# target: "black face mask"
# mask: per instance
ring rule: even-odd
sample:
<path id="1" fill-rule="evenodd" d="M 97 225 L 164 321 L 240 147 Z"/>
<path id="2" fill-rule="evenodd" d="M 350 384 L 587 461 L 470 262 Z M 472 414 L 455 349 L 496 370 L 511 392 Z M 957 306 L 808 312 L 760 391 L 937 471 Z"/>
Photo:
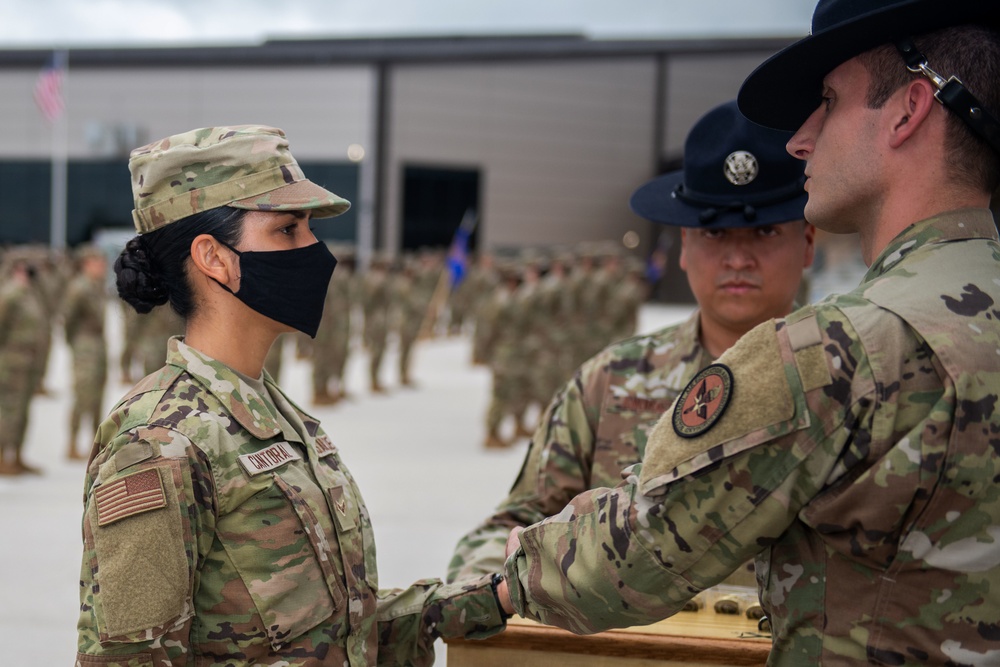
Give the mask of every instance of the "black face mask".
<path id="1" fill-rule="evenodd" d="M 278 251 L 239 251 L 227 244 L 222 243 L 239 256 L 241 277 L 239 292 L 234 292 L 225 285 L 219 284 L 253 310 L 315 338 L 322 315 L 328 286 L 337 261 L 323 242 L 318 242 L 305 247 Z"/>

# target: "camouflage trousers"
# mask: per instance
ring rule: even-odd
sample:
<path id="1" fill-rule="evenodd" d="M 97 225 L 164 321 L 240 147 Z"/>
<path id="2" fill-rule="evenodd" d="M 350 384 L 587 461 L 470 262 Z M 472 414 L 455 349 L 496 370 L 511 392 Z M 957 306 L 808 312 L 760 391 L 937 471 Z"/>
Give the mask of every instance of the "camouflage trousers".
<path id="1" fill-rule="evenodd" d="M 405 330 L 400 332 L 399 341 L 399 370 L 400 376 L 404 382 L 408 381 L 412 357 L 412 351 L 416 343 L 420 329 L 416 330 Z"/>
<path id="2" fill-rule="evenodd" d="M 371 332 L 365 336 L 368 352 L 370 356 L 369 367 L 369 373 L 372 386 L 380 384 L 378 378 L 387 343 L 386 337 L 388 333 L 384 330 L 375 332 Z"/>
<path id="3" fill-rule="evenodd" d="M 349 336 L 342 334 L 337 336 L 332 340 L 321 343 L 317 340 L 313 347 L 313 357 L 312 380 L 314 395 L 322 394 L 328 390 L 330 380 L 335 379 L 342 386 L 347 360 L 349 356 Z"/>
<path id="4" fill-rule="evenodd" d="M 41 374 L 34 359 L 28 358 L 25 363 L 15 363 L 5 360 L 0 371 L 0 449 L 15 451 L 20 450 L 25 438 L 31 399 L 37 387 L 37 379 Z"/>
<path id="5" fill-rule="evenodd" d="M 493 365 L 493 385 L 491 402 L 487 413 L 486 422 L 488 433 L 494 434 L 505 417 L 511 415 L 520 420 L 526 411 L 530 401 L 532 379 L 529 369 L 518 363 L 500 363 L 508 355 L 501 355 L 501 359 Z"/>
<path id="6" fill-rule="evenodd" d="M 103 337 L 77 336 L 72 345 L 73 369 L 73 385 L 74 395 L 73 412 L 88 415 L 100 413 L 107 373 L 107 348 Z M 95 426 L 101 422 L 100 415 Z"/>

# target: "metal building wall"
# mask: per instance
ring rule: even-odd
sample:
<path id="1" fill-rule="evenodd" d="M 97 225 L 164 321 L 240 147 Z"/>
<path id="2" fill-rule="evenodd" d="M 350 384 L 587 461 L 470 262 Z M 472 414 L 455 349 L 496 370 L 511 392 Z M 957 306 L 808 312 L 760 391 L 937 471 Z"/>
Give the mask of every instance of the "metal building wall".
<path id="1" fill-rule="evenodd" d="M 626 231 L 639 231 L 646 250 L 657 230 L 628 211 L 627 200 L 634 188 L 657 173 L 664 158 L 679 157 L 689 126 L 711 106 L 734 96 L 745 75 L 771 52 L 727 51 L 723 45 L 715 52 L 521 57 L 498 60 L 480 58 L 411 62 L 405 58 L 361 63 L 309 61 L 304 55 L 296 64 L 212 64 L 210 54 L 202 67 L 189 56 L 182 65 L 134 64 L 112 52 L 99 66 L 71 66 L 67 86 L 70 161 L 124 160 L 127 150 L 143 142 L 196 127 L 233 123 L 265 123 L 284 128 L 295 154 L 303 162 L 347 164 L 347 146 L 358 143 L 366 149 L 353 215 L 375 209 L 381 218 L 377 246 L 394 253 L 401 245 L 402 170 L 408 165 L 480 169 L 481 214 L 480 247 L 499 248 L 621 238 Z M 51 151 L 49 127 L 35 108 L 31 93 L 38 70 L 8 66 L 0 69 L 0 109 L 7 130 L 0 134 L 0 162 L 47 160 Z M 384 134 L 377 133 L 379 92 L 386 104 Z M 381 172 L 372 171 L 372 161 L 379 153 L 374 138 L 383 138 Z M 380 172 L 379 200 L 365 199 Z M 379 72 L 385 72 L 384 88 L 379 88 Z"/>
<path id="2" fill-rule="evenodd" d="M 400 235 L 401 174 L 404 164 L 419 164 L 481 169 L 481 247 L 490 249 L 616 238 L 644 224 L 628 210 L 627 199 L 632 190 L 653 172 L 655 64 L 654 58 L 396 66 L 391 73 L 391 100 L 384 239 L 386 247 L 396 249 Z"/>
<path id="3" fill-rule="evenodd" d="M 663 156 L 672 157 L 681 155 L 686 137 L 690 129 L 703 114 L 712 108 L 736 97 L 740 87 L 748 74 L 773 53 L 769 51 L 755 52 L 703 54 L 679 54 L 671 56 L 667 61 L 666 131 L 664 137 Z"/>
<path id="4" fill-rule="evenodd" d="M 224 124 L 261 123 L 283 128 L 289 136 L 293 151 L 299 159 L 347 161 L 347 145 L 364 141 L 372 113 L 371 104 L 372 68 L 367 66 L 234 68 L 204 67 L 169 68 L 73 69 L 72 61 L 65 88 L 68 110 L 70 158 L 105 157 L 106 146 L 95 146 L 92 140 L 99 127 L 136 126 L 145 141 L 196 128 Z M 31 92 L 38 71 L 0 70 L 0 111 L 5 123 L 5 132 L 0 133 L 0 158 L 48 158 L 51 149 L 49 127 L 35 107 Z"/>

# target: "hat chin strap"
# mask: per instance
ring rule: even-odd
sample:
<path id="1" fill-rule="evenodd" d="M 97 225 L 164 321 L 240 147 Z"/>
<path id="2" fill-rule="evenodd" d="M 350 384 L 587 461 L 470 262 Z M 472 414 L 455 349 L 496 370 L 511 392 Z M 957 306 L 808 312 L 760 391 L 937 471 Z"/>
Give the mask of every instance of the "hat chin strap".
<path id="1" fill-rule="evenodd" d="M 720 202 L 705 195 L 701 195 L 687 190 L 683 183 L 678 183 L 671 193 L 671 197 L 678 199 L 691 206 L 704 208 L 699 214 L 699 220 L 701 224 L 711 224 L 720 214 L 741 211 L 747 222 L 753 222 L 756 218 L 758 208 L 785 202 L 803 195 L 804 177 L 791 184 L 775 190 L 771 192 L 769 197 L 758 197 L 751 203 L 741 200 L 734 200 L 727 202 Z"/>
<path id="2" fill-rule="evenodd" d="M 945 107 L 964 121 L 972 130 L 989 144 L 996 152 L 1000 153 L 1000 123 L 963 84 L 956 76 L 951 76 L 947 81 L 928 66 L 927 58 L 918 50 L 910 37 L 896 40 L 895 46 L 905 61 L 908 69 L 914 73 L 922 75 L 931 81 L 936 88 L 935 97 Z"/>

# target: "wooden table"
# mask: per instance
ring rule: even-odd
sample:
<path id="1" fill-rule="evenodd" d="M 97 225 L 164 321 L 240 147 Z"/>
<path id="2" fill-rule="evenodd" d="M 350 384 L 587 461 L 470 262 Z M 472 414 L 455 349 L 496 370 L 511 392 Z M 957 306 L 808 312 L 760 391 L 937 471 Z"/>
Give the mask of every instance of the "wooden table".
<path id="1" fill-rule="evenodd" d="M 517 617 L 511 619 L 505 632 L 485 640 L 447 640 L 447 667 L 548 667 L 566 665 L 574 667 L 597 667 L 724 666 L 765 666 L 770 646 L 770 638 L 757 630 L 757 622 L 740 615 L 717 614 L 709 608 L 694 612 L 682 612 L 669 619 L 647 626 L 613 630 L 586 636 L 578 636 L 561 629 L 540 624 Z"/>

